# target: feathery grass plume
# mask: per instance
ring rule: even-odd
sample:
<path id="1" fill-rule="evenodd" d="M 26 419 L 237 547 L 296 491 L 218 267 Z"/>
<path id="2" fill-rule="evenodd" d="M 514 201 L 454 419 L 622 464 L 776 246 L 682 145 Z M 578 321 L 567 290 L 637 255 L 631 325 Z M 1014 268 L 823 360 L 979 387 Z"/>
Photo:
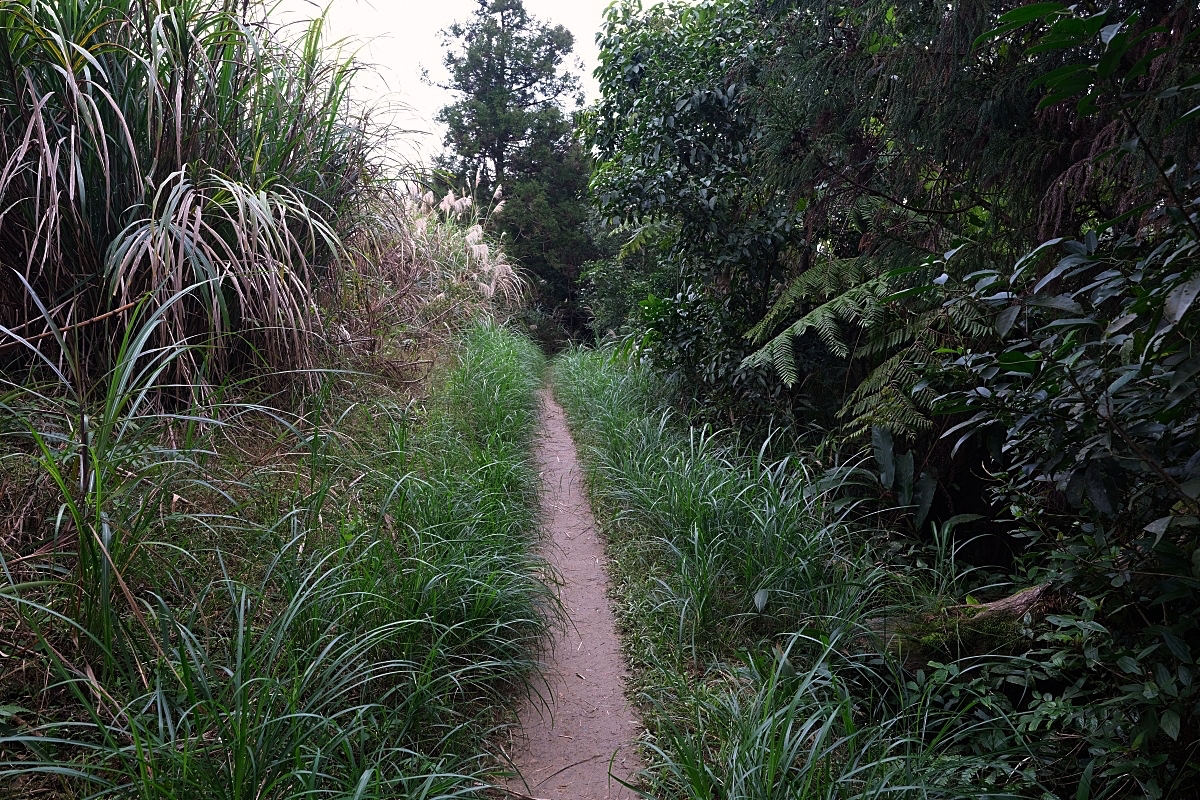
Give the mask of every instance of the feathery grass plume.
<path id="1" fill-rule="evenodd" d="M 480 318 L 503 317 L 522 303 L 530 285 L 518 267 L 507 260 L 502 244 L 485 233 L 491 216 L 504 208 L 498 189 L 489 205 L 477 203 L 472 196 L 451 193 L 438 200 L 432 192 L 424 192 L 415 184 L 391 186 L 372 201 L 369 225 L 364 225 L 346 242 L 354 267 L 344 272 L 336 301 L 325 305 L 333 312 L 331 338 L 358 368 L 389 371 L 390 365 L 403 366 L 408 362 L 396 351 L 398 342 L 416 351 L 442 343 Z"/>
<path id="2" fill-rule="evenodd" d="M 445 266 L 450 291 L 472 290 L 485 299 L 495 298 L 507 302 L 519 299 L 527 289 L 527 283 L 496 242 L 488 242 L 485 232 L 492 215 L 502 212 L 505 201 L 499 199 L 499 187 L 490 206 L 484 208 L 470 195 L 457 196 L 452 190 L 437 202 L 431 193 L 418 194 L 415 189 L 406 199 L 404 209 L 414 222 L 407 245 L 409 258 Z"/>

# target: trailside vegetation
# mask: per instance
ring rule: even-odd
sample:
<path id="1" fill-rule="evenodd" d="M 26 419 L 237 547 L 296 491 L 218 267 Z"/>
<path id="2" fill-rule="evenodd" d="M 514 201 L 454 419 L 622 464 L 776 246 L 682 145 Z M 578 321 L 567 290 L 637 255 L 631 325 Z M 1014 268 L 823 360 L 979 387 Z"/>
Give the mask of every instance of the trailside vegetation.
<path id="1" fill-rule="evenodd" d="M 1194 732 L 1185 727 L 1192 691 L 1190 658 L 1182 639 L 1160 638 L 1141 653 L 1123 651 L 1098 613 L 1082 616 L 1046 585 L 1017 590 L 1012 579 L 969 562 L 959 516 L 933 526 L 929 541 L 918 542 L 871 523 L 845 494 L 855 474 L 829 475 L 810 454 L 771 457 L 769 447 L 751 447 L 734 432 L 692 422 L 671 408 L 671 397 L 650 362 L 611 348 L 561 354 L 553 364 L 553 382 L 584 455 L 590 497 L 608 539 L 619 615 L 647 728 L 645 790 L 651 798 L 1004 798 L 1187 797 Z M 1158 737 L 1147 735 L 1144 720 L 1156 704 L 1163 709 Z M 1181 658 L 1171 668 L 1162 663 L 1168 647 Z"/>
<path id="2" fill-rule="evenodd" d="M 591 183 L 601 216 L 627 242 L 617 262 L 648 286 L 671 286 L 644 298 L 627 323 L 630 343 L 670 379 L 676 403 L 762 443 L 767 453 L 812 452 L 813 482 L 833 481 L 910 570 L 929 563 L 921 548 L 944 546 L 974 569 L 948 585 L 942 603 L 1017 609 L 1024 634 L 1003 645 L 954 625 L 895 662 L 913 681 L 950 667 L 952 694 L 1007 720 L 966 735 L 975 754 L 1028 747 L 1027 762 L 995 786 L 1020 796 L 1159 797 L 1181 792 L 1194 780 L 1200 712 L 1193 674 L 1200 641 L 1200 443 L 1199 262 L 1200 228 L 1200 35 L 1195 4 L 1131 2 L 1107 6 L 994 2 L 857 4 L 717 0 L 695 4 L 613 4 L 601 36 L 600 101 L 584 120 L 585 138 L 598 156 Z M 615 288 L 607 308 L 630 306 Z"/>
<path id="3" fill-rule="evenodd" d="M 527 289 L 470 197 L 416 192 L 387 154 L 389 132 L 348 99 L 359 64 L 323 39 L 323 21 L 281 29 L 261 3 L 223 0 L 0 0 L 0 793 L 7 797 L 268 798 L 439 798 L 479 796 L 497 767 L 488 739 L 532 674 L 544 631 L 558 612 L 535 543 L 536 476 L 529 462 L 544 357 L 531 341 L 492 321 L 511 313 Z"/>
<path id="4" fill-rule="evenodd" d="M 529 463 L 543 356 L 531 342 L 493 324 L 476 324 L 461 334 L 452 369 L 437 377 L 433 397 L 417 402 L 381 383 L 368 391 L 363 377 L 333 372 L 297 412 L 233 402 L 176 415 L 154 414 L 142 404 L 162 360 L 140 335 L 111 382 L 112 404 L 93 416 L 91 440 L 81 445 L 34 389 L 9 390 L 4 400 L 6 485 L 29 477 L 28 507 L 4 509 L 18 534 L 3 541 L 0 604 L 6 667 L 0 685 L 0 779 L 8 790 L 31 795 L 161 798 L 290 798 L 306 795 L 433 798 L 469 796 L 495 767 L 484 740 L 501 718 L 497 709 L 530 678 L 554 601 L 534 554 L 537 477 Z M 57 519 L 28 518 L 58 506 Z"/>
<path id="5" fill-rule="evenodd" d="M 68 334 L 83 359 L 101 369 L 111 368 L 115 348 L 144 302 L 163 313 L 152 344 L 190 343 L 170 367 L 177 378 L 202 386 L 246 370 L 313 367 L 325 327 L 318 304 L 336 292 L 353 247 L 366 248 L 364 221 L 373 217 L 383 164 L 368 117 L 351 106 L 347 92 L 358 65 L 325 46 L 322 18 L 292 31 L 269 25 L 263 4 L 213 0 L 174 2 L 5 0 L 0 6 L 0 180 L 0 324 L 23 337 L 54 338 L 56 329 Z M 5 341 L 0 358 L 7 367 L 30 357 L 30 350 Z"/>
<path id="6" fill-rule="evenodd" d="M 1018 797 L 1052 787 L 1041 767 L 1054 756 L 1056 745 L 1020 715 L 1005 693 L 993 693 L 991 684 L 1011 676 L 1018 687 L 1030 662 L 1011 657 L 1032 636 L 1020 613 L 960 604 L 955 595 L 972 582 L 972 568 L 957 559 L 951 523 L 911 567 L 904 565 L 885 535 L 856 523 L 812 462 L 795 455 L 780 459 L 740 446 L 731 432 L 693 425 L 664 403 L 662 385 L 649 366 L 610 349 L 564 353 L 553 364 L 554 385 L 584 451 L 589 492 L 610 542 L 620 616 L 647 722 L 648 796 L 656 798 L 715 798 Z M 990 657 L 966 657 L 955 638 L 967 632 L 998 651 Z"/>

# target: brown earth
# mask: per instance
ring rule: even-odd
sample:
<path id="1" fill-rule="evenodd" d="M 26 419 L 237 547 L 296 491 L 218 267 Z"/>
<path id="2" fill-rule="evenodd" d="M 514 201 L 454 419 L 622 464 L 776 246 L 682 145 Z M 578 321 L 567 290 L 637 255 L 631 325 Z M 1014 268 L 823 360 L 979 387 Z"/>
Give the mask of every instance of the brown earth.
<path id="1" fill-rule="evenodd" d="M 624 694 L 627 675 L 609 603 L 604 548 L 588 504 L 574 446 L 562 410 L 548 390 L 542 390 L 543 430 L 535 450 L 542 481 L 542 503 L 548 537 L 542 553 L 562 577 L 559 594 L 566 616 L 566 625 L 553 636 L 543 667 L 544 678 L 520 711 L 521 729 L 514 734 L 513 763 L 520 775 L 507 783 L 511 792 L 550 800 L 591 800 L 637 798 L 616 779 L 630 782 L 641 765 L 631 745 L 641 729 L 641 723 Z"/>

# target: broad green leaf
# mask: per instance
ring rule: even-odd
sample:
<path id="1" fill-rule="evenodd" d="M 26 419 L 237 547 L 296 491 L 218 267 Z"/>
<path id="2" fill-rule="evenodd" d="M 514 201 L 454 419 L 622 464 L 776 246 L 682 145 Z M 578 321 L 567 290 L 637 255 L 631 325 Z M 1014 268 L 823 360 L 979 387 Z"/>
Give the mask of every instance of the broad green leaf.
<path id="1" fill-rule="evenodd" d="M 1096 73 L 1099 78 L 1104 79 L 1114 74 L 1120 65 L 1122 59 L 1129 48 L 1128 34 L 1119 32 L 1109 44 L 1096 67 Z"/>
<path id="2" fill-rule="evenodd" d="M 1163 47 L 1153 49 L 1137 61 L 1124 76 L 1123 80 L 1126 86 L 1129 86 L 1131 82 L 1145 74 L 1149 66 L 1154 60 L 1164 53 L 1169 52 L 1169 48 Z"/>
<path id="3" fill-rule="evenodd" d="M 1053 2 L 1043 2 L 1023 6 L 1003 14 L 998 21 L 1002 24 L 1024 24 L 1047 16 L 1054 13 L 1065 11 L 1066 7 L 1059 3 Z"/>
<path id="4" fill-rule="evenodd" d="M 1115 511 L 1105 483 L 1103 474 L 1098 462 L 1094 461 L 1088 465 L 1085 475 L 1085 490 L 1094 507 L 1102 514 L 1110 517 Z"/>
<path id="5" fill-rule="evenodd" d="M 937 489 L 937 480 L 927 473 L 923 473 L 917 482 L 914 494 L 917 507 L 915 522 L 915 527 L 920 529 L 927 518 Z"/>
<path id="6" fill-rule="evenodd" d="M 1040 110 L 1056 105 L 1074 96 L 1078 92 L 1072 91 L 1056 92 L 1048 95 L 1038 104 L 1037 109 Z"/>
<path id="7" fill-rule="evenodd" d="M 1084 317 L 1080 318 L 1060 319 L 1048 323 L 1045 327 L 1049 329 L 1058 328 L 1070 328 L 1092 326 L 1098 326 L 1099 322 L 1095 319 L 1091 317 Z"/>
<path id="8" fill-rule="evenodd" d="M 1200 355 L 1196 355 L 1176 367 L 1170 381 L 1169 389 L 1173 392 L 1181 387 L 1200 372 Z"/>
<path id="9" fill-rule="evenodd" d="M 1036 45 L 1031 47 L 1026 51 L 1026 55 L 1032 56 L 1041 53 L 1072 48 L 1084 44 L 1087 40 L 1081 36 L 1059 36 L 1061 37 L 1047 38 Z"/>
<path id="10" fill-rule="evenodd" d="M 1158 519 L 1145 526 L 1143 530 L 1153 534 L 1157 537 L 1161 537 L 1169 528 L 1173 519 L 1173 516 L 1166 516 Z"/>
<path id="11" fill-rule="evenodd" d="M 972 50 L 978 49 L 981 45 L 1015 30 L 1023 26 L 1025 22 L 1012 22 L 988 31 L 976 38 L 972 44 Z"/>
<path id="12" fill-rule="evenodd" d="M 1034 294 L 1040 293 L 1047 285 L 1060 277 L 1071 268 L 1077 267 L 1083 264 L 1090 263 L 1086 255 L 1075 254 L 1063 259 L 1040 280 L 1038 282 L 1033 289 Z"/>
<path id="13" fill-rule="evenodd" d="M 911 451 L 903 454 L 896 458 L 896 484 L 900 506 L 907 506 L 911 504 L 914 491 L 914 457 Z"/>
<path id="14" fill-rule="evenodd" d="M 1173 710 L 1168 710 L 1162 713 L 1159 723 L 1161 729 L 1173 740 L 1178 740 L 1180 729 L 1180 718 L 1177 712 Z"/>
<path id="15" fill-rule="evenodd" d="M 1117 318 L 1109 325 L 1105 332 L 1109 336 L 1117 333 L 1123 329 L 1129 324 L 1137 319 L 1138 315 L 1134 313 L 1130 313 Z"/>
<path id="16" fill-rule="evenodd" d="M 997 315 L 996 328 L 997 334 L 1002 338 L 1006 337 L 1011 330 L 1021 311 L 1021 306 L 1017 305 L 1011 305 L 1003 310 Z"/>
<path id="17" fill-rule="evenodd" d="M 1194 661 L 1190 648 L 1187 643 L 1168 629 L 1162 627 L 1159 632 L 1167 647 L 1178 660 L 1185 664 L 1190 664 Z"/>
<path id="18" fill-rule="evenodd" d="M 1078 101 L 1076 107 L 1077 113 L 1084 118 L 1100 111 L 1096 100 L 1099 95 L 1098 89 L 1094 89 Z"/>
<path id="19" fill-rule="evenodd" d="M 1080 778 L 1079 785 L 1076 792 L 1076 800 L 1090 800 L 1093 774 L 1095 763 L 1095 759 L 1089 761 Z"/>
<path id="20" fill-rule="evenodd" d="M 1036 355 L 1031 355 L 1015 350 L 1009 350 L 997 355 L 997 363 L 1003 367 L 1006 371 L 1032 375 L 1037 372 L 1039 361 Z"/>
<path id="21" fill-rule="evenodd" d="M 1095 77 L 1090 69 L 1084 69 L 1044 82 L 1050 92 L 1056 95 L 1062 94 L 1071 95 L 1085 90 L 1095 84 Z"/>
<path id="22" fill-rule="evenodd" d="M 892 434 L 888 430 L 874 425 L 872 429 L 872 442 L 875 459 L 880 471 L 880 482 L 883 488 L 890 490 L 893 486 L 895 475 L 895 463 Z"/>
<path id="23" fill-rule="evenodd" d="M 1088 35 L 1088 27 L 1085 21 L 1079 17 L 1069 16 L 1059 18 L 1050 26 L 1050 34 L 1058 36 L 1081 36 Z"/>
<path id="24" fill-rule="evenodd" d="M 1173 323 L 1179 323 L 1200 293 L 1200 274 L 1185 283 L 1174 288 L 1168 295 L 1164 304 L 1163 313 L 1164 317 Z"/>
<path id="25" fill-rule="evenodd" d="M 1026 301 L 1029 305 L 1054 309 L 1077 314 L 1082 313 L 1083 309 L 1081 305 L 1069 295 L 1064 294 L 1055 296 L 1045 295 L 1036 295 L 1030 298 Z"/>
<path id="26" fill-rule="evenodd" d="M 1129 656 L 1122 656 L 1117 660 L 1117 664 L 1125 673 L 1133 675 L 1141 675 L 1143 671 L 1139 663 Z"/>
<path id="27" fill-rule="evenodd" d="M 1112 40 L 1118 35 L 1126 23 L 1115 23 L 1102 27 L 1099 33 L 1101 41 L 1104 45 L 1109 45 Z"/>

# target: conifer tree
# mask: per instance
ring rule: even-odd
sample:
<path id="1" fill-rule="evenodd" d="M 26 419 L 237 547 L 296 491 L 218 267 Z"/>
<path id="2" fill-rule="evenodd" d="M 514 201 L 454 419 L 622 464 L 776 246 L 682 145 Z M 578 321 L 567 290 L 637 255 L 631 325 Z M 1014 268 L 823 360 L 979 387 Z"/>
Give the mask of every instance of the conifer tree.
<path id="1" fill-rule="evenodd" d="M 437 120 L 448 127 L 444 142 L 447 151 L 437 164 L 459 184 L 479 182 L 475 190 L 480 198 L 491 197 L 499 187 L 510 200 L 496 222 L 507 240 L 510 255 L 535 276 L 541 305 L 570 329 L 581 329 L 585 321 L 577 305 L 575 283 L 580 265 L 594 257 L 594 245 L 584 232 L 588 209 L 584 203 L 589 167 L 565 109 L 582 101 L 578 77 L 565 68 L 575 40 L 567 28 L 530 17 L 521 0 L 482 0 L 469 21 L 453 24 L 445 33 L 447 49 L 444 61 L 451 79 L 444 87 L 458 97 L 438 113 Z"/>

